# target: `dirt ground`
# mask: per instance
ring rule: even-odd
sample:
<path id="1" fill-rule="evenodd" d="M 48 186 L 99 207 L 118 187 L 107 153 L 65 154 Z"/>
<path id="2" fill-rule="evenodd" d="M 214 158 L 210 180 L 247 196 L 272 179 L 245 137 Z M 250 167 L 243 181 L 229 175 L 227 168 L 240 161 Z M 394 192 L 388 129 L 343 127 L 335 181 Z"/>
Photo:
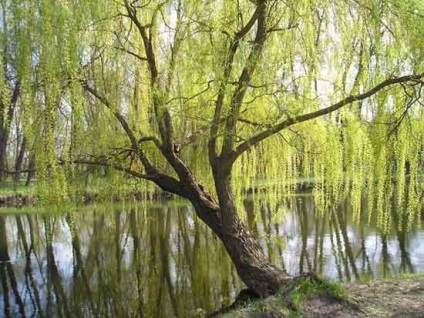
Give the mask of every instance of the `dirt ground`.
<path id="1" fill-rule="evenodd" d="M 350 306 L 335 300 L 330 297 L 318 297 L 309 299 L 304 308 L 303 313 L 303 317 L 424 317 L 424 278 L 408 278 L 406 279 L 396 279 L 377 281 L 361 284 L 353 284 L 346 286 L 351 293 L 352 301 L 357 306 Z"/>

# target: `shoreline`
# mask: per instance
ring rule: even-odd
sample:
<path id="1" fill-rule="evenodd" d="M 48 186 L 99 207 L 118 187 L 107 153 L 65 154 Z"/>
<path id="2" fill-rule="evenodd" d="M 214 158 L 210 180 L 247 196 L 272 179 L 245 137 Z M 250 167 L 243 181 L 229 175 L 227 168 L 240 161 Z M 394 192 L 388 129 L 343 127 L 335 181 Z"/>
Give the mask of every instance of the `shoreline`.
<path id="1" fill-rule="evenodd" d="M 308 295 L 304 295 L 305 299 L 300 305 L 293 307 L 293 295 L 276 295 L 263 299 L 250 300 L 238 308 L 216 316 L 228 318 L 235 317 L 329 317 L 418 317 L 424 317 L 424 273 L 374 280 L 364 283 L 356 283 L 340 284 L 347 293 L 346 298 L 337 297 L 331 287 L 322 289 L 319 293 L 312 293 Z M 294 293 L 298 292 L 297 288 Z"/>

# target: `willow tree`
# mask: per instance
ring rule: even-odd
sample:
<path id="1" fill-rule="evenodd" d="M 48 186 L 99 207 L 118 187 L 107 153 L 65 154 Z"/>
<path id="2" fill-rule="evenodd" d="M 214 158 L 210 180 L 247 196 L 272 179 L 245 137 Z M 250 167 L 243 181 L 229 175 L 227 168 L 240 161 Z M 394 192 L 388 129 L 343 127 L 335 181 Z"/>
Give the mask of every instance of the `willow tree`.
<path id="1" fill-rule="evenodd" d="M 242 280 L 251 289 L 263 297 L 273 293 L 291 276 L 269 263 L 258 244 L 248 232 L 239 215 L 242 194 L 265 179 L 272 181 L 267 188 L 267 196 L 271 201 L 295 190 L 289 180 L 301 177 L 313 178 L 315 197 L 320 213 L 326 213 L 330 203 L 350 196 L 356 217 L 377 215 L 380 227 L 386 231 L 391 225 L 390 208 L 408 215 L 409 224 L 415 221 L 419 212 L 419 191 L 418 172 L 423 159 L 422 150 L 424 131 L 422 102 L 424 9 L 420 1 L 377 0 L 373 1 L 295 0 L 215 1 L 167 0 L 162 1 L 96 0 L 89 1 L 23 0 L 2 0 L 3 18 L 19 30 L 16 41 L 21 53 L 17 58 L 24 132 L 36 143 L 38 178 L 41 195 L 59 194 L 58 199 L 66 199 L 73 188 L 72 179 L 81 164 L 104 166 L 115 168 L 117 186 L 128 176 L 147 181 L 190 201 L 197 215 L 222 241 Z M 361 209 L 361 199 L 367 194 L 371 197 L 366 210 Z"/>

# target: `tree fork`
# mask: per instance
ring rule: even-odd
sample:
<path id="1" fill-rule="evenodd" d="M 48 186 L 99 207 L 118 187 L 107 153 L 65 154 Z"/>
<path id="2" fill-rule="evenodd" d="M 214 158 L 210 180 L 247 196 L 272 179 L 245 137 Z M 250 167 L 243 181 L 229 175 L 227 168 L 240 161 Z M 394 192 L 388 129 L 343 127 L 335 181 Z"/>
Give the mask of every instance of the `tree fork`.
<path id="1" fill-rule="evenodd" d="M 219 200 L 219 204 L 217 204 L 205 189 L 197 182 L 193 173 L 181 162 L 180 168 L 184 167 L 187 169 L 185 182 L 177 182 L 172 178 L 150 179 L 164 190 L 178 194 L 184 193 L 184 196 L 190 201 L 193 206 L 197 216 L 214 232 L 222 242 L 230 257 L 236 269 L 239 276 L 249 289 L 261 297 L 266 297 L 277 292 L 283 284 L 291 280 L 293 278 L 282 270 L 271 264 L 264 254 L 260 245 L 248 230 L 246 226 L 238 216 L 237 209 L 235 205 L 231 184 L 230 163 L 220 160 L 217 161 L 218 164 L 214 167 L 214 171 L 216 188 Z"/>

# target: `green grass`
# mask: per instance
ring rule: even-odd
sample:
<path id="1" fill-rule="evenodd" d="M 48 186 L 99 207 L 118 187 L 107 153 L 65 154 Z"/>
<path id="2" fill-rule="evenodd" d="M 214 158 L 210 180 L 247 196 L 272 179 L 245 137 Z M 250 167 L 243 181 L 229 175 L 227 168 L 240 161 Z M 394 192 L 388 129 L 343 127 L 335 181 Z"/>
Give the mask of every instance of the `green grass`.
<path id="1" fill-rule="evenodd" d="M 333 282 L 327 279 L 321 278 L 310 277 L 306 276 L 307 277 L 302 277 L 292 283 L 292 286 L 289 286 L 289 290 L 285 289 L 287 292 L 284 293 L 288 295 L 288 301 L 291 307 L 299 311 L 303 305 L 308 298 L 314 296 L 325 294 L 329 295 L 339 300 L 348 300 L 349 294 L 347 290 L 342 284 L 337 282 Z"/>
<path id="2" fill-rule="evenodd" d="M 405 279 L 420 278 L 424 278 L 424 272 L 422 273 L 405 273 L 397 275 L 389 276 L 382 278 L 378 279 L 371 277 L 365 277 L 367 276 L 362 277 L 358 280 L 355 281 L 355 283 L 359 284 L 363 283 L 367 283 L 375 281 L 387 280 L 396 279 Z"/>
<path id="3" fill-rule="evenodd" d="M 25 186 L 25 182 L 21 181 L 17 182 L 7 181 L 0 185 L 0 195 L 12 195 L 16 194 L 29 195 L 34 194 L 36 193 L 36 189 L 34 184 L 28 185 L 30 186 Z"/>
<path id="4" fill-rule="evenodd" d="M 338 300 L 350 303 L 348 290 L 341 283 L 329 281 L 329 280 L 311 275 L 307 275 L 295 278 L 292 282 L 284 286 L 278 294 L 273 297 L 272 305 L 270 305 L 269 300 L 256 300 L 249 302 L 242 308 L 240 308 L 236 311 L 226 313 L 223 317 L 229 318 L 234 317 L 239 317 L 238 312 L 245 312 L 255 316 L 256 313 L 258 316 L 262 313 L 271 311 L 275 313 L 277 312 L 286 316 L 293 317 L 302 317 L 302 307 L 308 298 L 315 296 L 322 295 L 330 296 Z"/>

